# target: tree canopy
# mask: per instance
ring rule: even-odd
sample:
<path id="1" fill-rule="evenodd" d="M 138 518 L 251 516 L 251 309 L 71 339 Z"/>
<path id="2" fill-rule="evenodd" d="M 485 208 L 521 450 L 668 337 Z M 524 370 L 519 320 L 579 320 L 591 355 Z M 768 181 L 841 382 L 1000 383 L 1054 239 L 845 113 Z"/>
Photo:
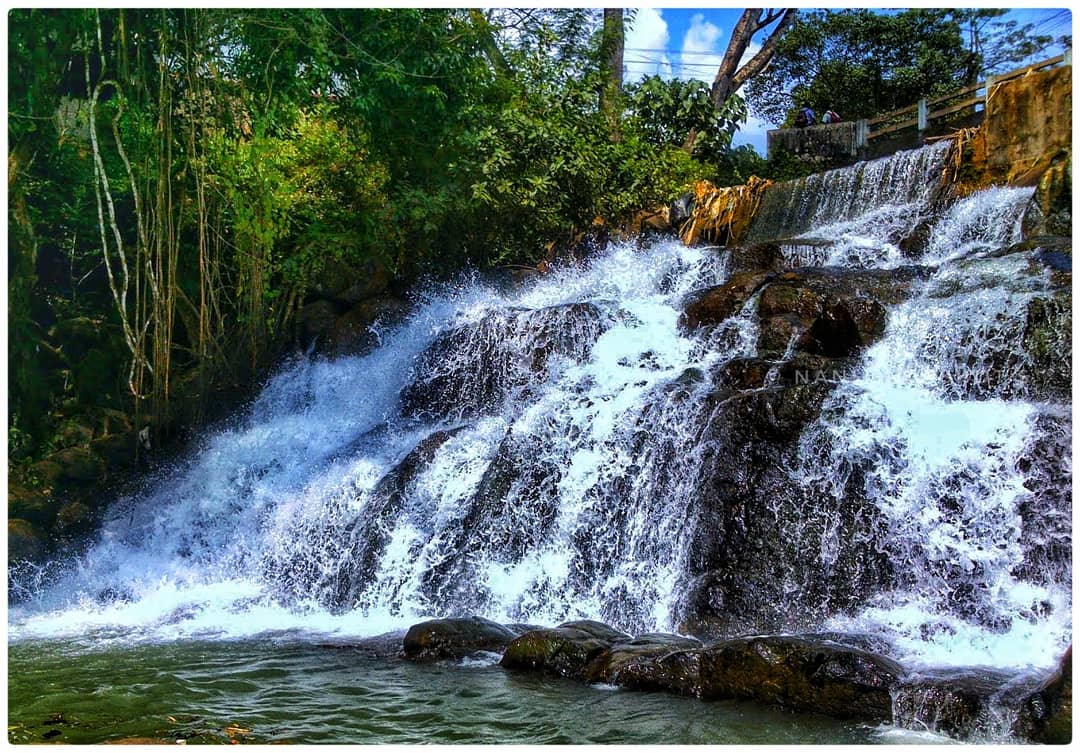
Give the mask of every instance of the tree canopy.
<path id="1" fill-rule="evenodd" d="M 912 9 L 895 12 L 884 12 L 865 9 L 801 12 L 779 40 L 770 67 L 749 82 L 747 92 L 752 111 L 772 123 L 789 125 L 797 108 L 808 106 L 820 113 L 831 108 L 847 119 L 869 117 L 910 105 L 922 97 L 943 94 L 977 81 L 982 72 L 1017 62 L 1046 45 L 1050 40 L 1032 33 L 1032 27 L 1000 20 L 1005 11 L 989 9 Z"/>
<path id="2" fill-rule="evenodd" d="M 657 138 L 655 108 L 623 98 L 617 14 L 590 9 L 288 9 L 185 9 L 13 10 L 10 17 L 9 102 L 9 333 L 12 350 L 10 444 L 17 457 L 32 457 L 53 447 L 50 435 L 72 411 L 92 406 L 130 410 L 155 426 L 169 422 L 179 393 L 205 395 L 211 385 L 245 383 L 282 353 L 325 270 L 344 265 L 408 279 L 506 263 L 536 263 L 551 245 L 601 221 L 612 223 L 676 197 L 697 178 L 717 178 L 741 116 L 738 109 L 672 127 L 705 129 L 710 149 L 694 158 L 681 148 L 682 137 Z M 84 343 L 69 340 L 77 321 Z"/>

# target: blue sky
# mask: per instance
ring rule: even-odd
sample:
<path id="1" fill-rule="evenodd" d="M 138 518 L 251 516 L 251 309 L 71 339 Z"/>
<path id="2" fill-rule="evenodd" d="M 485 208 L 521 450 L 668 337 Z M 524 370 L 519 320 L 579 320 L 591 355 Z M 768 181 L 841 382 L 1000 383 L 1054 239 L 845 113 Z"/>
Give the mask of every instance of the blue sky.
<path id="1" fill-rule="evenodd" d="M 743 8 L 715 8 L 702 7 L 689 9 L 671 8 L 637 8 L 633 22 L 628 26 L 624 59 L 627 81 L 654 74 L 685 79 L 696 78 L 711 82 L 727 45 L 731 30 L 742 12 Z M 1025 9 L 1012 9 L 1006 18 L 1036 25 L 1036 31 L 1057 37 L 1063 34 L 1071 34 L 1071 13 L 1062 9 Z M 751 144 L 761 154 L 765 154 L 765 133 L 771 125 L 751 116 L 749 121 L 735 137 L 735 144 Z M 1061 52 L 1056 47 L 1036 57 L 1048 57 Z M 758 46 L 752 45 L 751 54 Z"/>

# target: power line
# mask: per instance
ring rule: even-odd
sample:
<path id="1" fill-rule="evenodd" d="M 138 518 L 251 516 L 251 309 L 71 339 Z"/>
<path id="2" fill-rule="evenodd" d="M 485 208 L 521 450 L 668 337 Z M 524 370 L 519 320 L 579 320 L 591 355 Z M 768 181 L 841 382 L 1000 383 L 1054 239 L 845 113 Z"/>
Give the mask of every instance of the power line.
<path id="1" fill-rule="evenodd" d="M 684 56 L 688 55 L 707 56 L 721 56 L 724 54 L 719 51 L 693 51 L 671 50 L 656 48 L 633 48 L 627 47 L 624 51 L 631 52 L 654 53 L 672 54 Z"/>

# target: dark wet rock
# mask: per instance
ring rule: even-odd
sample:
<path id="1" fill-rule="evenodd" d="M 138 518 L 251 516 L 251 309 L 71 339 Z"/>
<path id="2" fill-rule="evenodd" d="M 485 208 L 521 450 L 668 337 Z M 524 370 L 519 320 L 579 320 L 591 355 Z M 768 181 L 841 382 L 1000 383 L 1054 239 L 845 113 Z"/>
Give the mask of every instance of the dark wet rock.
<path id="1" fill-rule="evenodd" d="M 759 243 L 730 249 L 730 264 L 729 268 L 732 275 L 746 271 L 767 272 L 776 272 L 785 268 L 785 261 L 781 246 L 776 243 Z"/>
<path id="2" fill-rule="evenodd" d="M 1038 742 L 1050 744 L 1069 744 L 1072 740 L 1072 699 L 1071 686 L 1072 664 L 1070 646 L 1053 674 L 1043 682 L 1041 686 L 1027 697 L 1022 703 L 1015 730 L 1020 736 Z"/>
<path id="3" fill-rule="evenodd" d="M 828 303 L 804 333 L 796 346 L 799 350 L 832 358 L 841 358 L 852 355 L 873 342 L 884 333 L 888 315 L 884 306 L 876 300 L 862 297 L 854 297 Z"/>
<path id="4" fill-rule="evenodd" d="M 46 540 L 42 531 L 28 521 L 16 518 L 8 518 L 8 557 L 11 562 L 22 560 L 33 562 L 38 561 L 44 554 L 46 550 Z"/>
<path id="5" fill-rule="evenodd" d="M 716 325 L 737 313 L 751 296 L 763 285 L 767 278 L 767 274 L 759 271 L 735 272 L 728 281 L 721 285 L 710 288 L 697 294 L 685 308 L 680 320 L 680 326 L 685 329 L 695 329 L 699 327 Z"/>
<path id="6" fill-rule="evenodd" d="M 903 267 L 896 270 L 857 270 L 826 268 L 807 268 L 779 274 L 762 291 L 759 303 L 760 326 L 758 344 L 763 355 L 776 357 L 786 352 L 790 346 L 802 351 L 834 358 L 849 357 L 878 339 L 884 332 L 887 316 L 886 304 L 895 304 L 906 297 L 913 281 L 926 275 L 922 267 Z"/>
<path id="7" fill-rule="evenodd" d="M 339 315 L 339 306 L 329 300 L 317 300 L 301 308 L 296 314 L 296 324 L 297 338 L 301 347 L 306 349 L 328 337 Z"/>
<path id="8" fill-rule="evenodd" d="M 1071 400 L 1072 329 L 1071 322 L 1071 290 L 1065 288 L 1049 296 L 1035 298 L 1028 304 L 1023 339 L 1023 345 L 1031 361 L 1026 376 L 1029 390 L 1034 398 L 1067 402 Z"/>
<path id="9" fill-rule="evenodd" d="M 988 731 L 996 699 L 1011 679 L 1008 675 L 981 668 L 941 671 L 932 676 L 911 676 L 906 678 L 898 686 L 894 694 L 894 725 L 913 729 L 923 729 L 961 739 L 971 737 L 980 731 Z"/>
<path id="10" fill-rule="evenodd" d="M 760 358 L 746 357 L 729 359 L 712 372 L 713 381 L 716 387 L 716 396 L 725 395 L 735 392 L 762 388 L 773 363 Z"/>
<path id="11" fill-rule="evenodd" d="M 612 642 L 625 640 L 631 638 L 627 633 L 595 620 L 578 620 L 563 623 L 558 626 L 559 629 L 565 629 L 579 631 L 594 638 Z"/>
<path id="12" fill-rule="evenodd" d="M 89 533 L 95 522 L 94 514 L 88 505 L 80 501 L 72 501 L 60 508 L 56 516 L 56 526 L 57 532 L 68 536 Z"/>
<path id="13" fill-rule="evenodd" d="M 339 259 L 326 258 L 321 270 L 312 283 L 311 292 L 319 298 L 352 305 L 375 297 L 385 292 L 391 281 L 391 276 L 385 266 L 376 260 L 369 260 L 357 263 L 349 263 Z"/>
<path id="14" fill-rule="evenodd" d="M 16 483 L 8 483 L 8 517 L 21 519 L 40 527 L 49 528 L 54 522 L 58 508 L 57 503 L 38 491 L 26 487 Z"/>
<path id="15" fill-rule="evenodd" d="M 413 371 L 413 381 L 402 390 L 402 411 L 405 416 L 433 419 L 460 419 L 477 415 L 495 408 L 508 391 L 543 381 L 557 356 L 579 363 L 587 357 L 593 345 L 607 327 L 607 317 L 594 303 L 574 303 L 538 309 L 510 309 L 490 312 L 477 323 L 460 326 L 442 334 L 418 359 Z"/>
<path id="16" fill-rule="evenodd" d="M 1024 554 L 1023 561 L 1014 568 L 1015 577 L 1045 585 L 1070 583 L 1072 575 L 1072 488 L 1070 466 L 1072 447 L 1072 418 L 1069 406 L 1043 405 L 1034 418 L 1029 439 L 1017 462 L 1017 470 L 1024 474 L 1024 486 L 1028 493 L 1022 496 L 1017 510 L 1024 523 L 1020 531 L 1020 541 Z"/>
<path id="17" fill-rule="evenodd" d="M 938 213 L 931 211 L 926 213 L 926 217 L 921 221 L 906 235 L 897 242 L 898 248 L 905 257 L 911 259 L 918 258 L 928 246 Z"/>
<path id="18" fill-rule="evenodd" d="M 59 467 L 59 471 L 56 480 L 60 485 L 67 487 L 88 485 L 103 480 L 107 474 L 107 467 L 103 460 L 88 448 L 78 447 L 72 447 L 50 454 L 47 459 Z"/>
<path id="19" fill-rule="evenodd" d="M 518 561 L 541 544 L 555 523 L 558 511 L 558 486 L 565 470 L 545 447 L 543 438 L 532 435 L 507 432 L 484 472 L 475 492 L 467 502 L 467 513 L 446 534 L 448 555 L 423 575 L 423 587 L 426 595 L 434 603 L 453 603 L 463 609 L 485 610 L 487 594 L 483 585 L 483 573 L 476 570 L 477 564 L 492 560 L 509 562 Z"/>
<path id="20" fill-rule="evenodd" d="M 480 651 L 503 651 L 521 632 L 510 627 L 476 616 L 467 618 L 450 618 L 431 620 L 412 626 L 403 638 L 403 653 L 405 658 L 413 660 L 431 660 L 447 658 L 461 658 Z"/>
<path id="21" fill-rule="evenodd" d="M 402 321 L 410 310 L 409 302 L 387 294 L 373 299 L 362 301 L 354 305 L 345 313 L 336 319 L 329 333 L 328 340 L 328 351 L 336 355 L 354 355 L 362 353 L 378 344 L 378 338 L 372 328 L 376 324 L 393 325 Z"/>
<path id="22" fill-rule="evenodd" d="M 651 663 L 657 658 L 673 651 L 698 648 L 702 646 L 701 641 L 695 638 L 663 633 L 651 633 L 640 635 L 629 641 L 620 641 L 596 657 L 586 668 L 585 677 L 587 682 L 618 684 L 621 673 L 626 670 L 632 674 L 641 671 L 640 667 L 641 663 Z"/>
<path id="23" fill-rule="evenodd" d="M 515 639 L 507 648 L 500 663 L 507 669 L 537 671 L 580 679 L 585 679 L 588 665 L 616 642 L 630 639 L 630 636 L 600 623 L 591 621 L 578 621 L 563 624 L 557 627 L 528 632 Z"/>
<path id="24" fill-rule="evenodd" d="M 345 537 L 349 542 L 351 553 L 336 576 L 338 597 L 335 601 L 337 606 L 347 609 L 358 598 L 360 589 L 374 574 L 381 556 L 408 492 L 421 472 L 431 463 L 439 449 L 464 427 L 436 431 L 421 441 L 387 474 L 378 483 L 370 493 L 371 499 L 367 508 L 368 512 L 345 531 Z"/>
<path id="25" fill-rule="evenodd" d="M 104 460 L 110 472 L 127 470 L 133 467 L 136 461 L 138 440 L 135 432 L 128 432 L 108 435 L 99 437 L 91 441 L 89 445 L 91 451 Z"/>
<path id="26" fill-rule="evenodd" d="M 856 468 L 849 480 L 853 492 L 838 499 L 796 481 L 789 471 L 798 467 L 799 443 L 805 429 L 820 416 L 825 399 L 830 395 L 848 362 L 801 353 L 789 363 L 775 365 L 763 387 L 739 377 L 759 371 L 753 361 L 714 370 L 715 403 L 706 404 L 711 416 L 701 438 L 702 465 L 697 493 L 698 501 L 687 565 L 690 581 L 678 608 L 680 632 L 715 637 L 790 629 L 809 629 L 828 613 L 855 608 L 893 581 L 889 555 L 882 545 L 884 526 L 880 513 L 857 492 L 861 476 Z"/>
<path id="27" fill-rule="evenodd" d="M 891 717 L 892 702 L 890 691 L 902 674 L 901 667 L 889 659 L 858 649 L 796 637 L 774 636 L 727 640 L 701 648 L 673 651 L 652 659 L 629 664 L 619 673 L 618 684 L 631 689 L 665 690 L 706 699 L 741 699 L 752 700 L 793 710 L 820 713 L 840 718 L 887 722 Z"/>

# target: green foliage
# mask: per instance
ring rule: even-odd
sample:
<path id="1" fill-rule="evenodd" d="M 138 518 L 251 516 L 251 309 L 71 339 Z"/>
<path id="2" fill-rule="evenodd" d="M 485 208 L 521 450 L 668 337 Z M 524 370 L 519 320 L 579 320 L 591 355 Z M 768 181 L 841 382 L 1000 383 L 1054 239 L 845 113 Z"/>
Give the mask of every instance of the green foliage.
<path id="1" fill-rule="evenodd" d="M 747 115 L 746 103 L 741 96 L 733 95 L 719 109 L 711 102 L 709 85 L 701 81 L 665 80 L 657 76 L 651 76 L 628 88 L 627 101 L 630 112 L 630 125 L 640 130 L 648 141 L 655 146 L 681 146 L 692 130 L 698 132 L 694 147 L 695 154 L 707 162 L 723 159 L 740 124 L 745 124 Z"/>
<path id="2" fill-rule="evenodd" d="M 854 10 L 802 12 L 780 40 L 769 68 L 748 84 L 748 97 L 753 111 L 770 122 L 790 125 L 797 110 L 807 105 L 819 113 L 831 108 L 849 120 L 870 116 L 912 104 L 921 97 L 944 93 L 962 86 L 971 63 L 971 55 L 964 47 L 959 26 L 946 11 L 915 9 L 889 14 L 862 9 Z"/>
<path id="3" fill-rule="evenodd" d="M 1001 20 L 1005 10 L 977 8 L 973 9 L 915 9 L 886 13 L 866 9 L 802 12 L 780 40 L 769 68 L 746 86 L 752 110 L 770 122 L 790 126 L 798 109 L 807 105 L 819 113 L 831 108 L 849 120 L 872 116 L 911 105 L 923 97 L 945 94 L 975 82 L 986 72 L 1001 72 L 1043 49 L 1052 39 L 1034 33 L 1033 25 Z"/>
<path id="4" fill-rule="evenodd" d="M 729 150 L 718 164 L 718 171 L 712 182 L 719 186 L 744 184 L 752 177 L 773 177 L 770 173 L 766 160 L 762 157 L 749 145 L 744 145 Z"/>
<path id="5" fill-rule="evenodd" d="M 966 39 L 970 62 L 967 78 L 971 81 L 977 80 L 982 73 L 1002 73 L 1043 50 L 1053 41 L 1050 36 L 1035 34 L 1033 24 L 1020 24 L 1014 20 L 1005 21 L 1001 18 L 1008 12 L 1004 9 L 982 8 L 951 8 L 951 16 L 961 27 L 962 33 Z"/>
<path id="6" fill-rule="evenodd" d="M 647 81 L 630 89 L 629 111 L 617 130 L 598 102 L 604 80 L 597 9 L 462 10 L 452 9 L 155 9 L 63 11 L 17 10 L 10 14 L 9 183 L 9 335 L 12 360 L 10 441 L 24 459 L 45 452 L 56 425 L 80 404 L 141 405 L 182 382 L 207 394 L 214 382 L 236 384 L 255 375 L 289 338 L 290 320 L 332 261 L 358 269 L 385 269 L 402 277 L 458 272 L 462 267 L 539 260 L 550 244 L 602 221 L 612 224 L 677 197 L 699 178 L 740 183 L 758 168 L 749 150 L 731 150 L 731 137 L 747 115 L 738 97 L 716 112 L 703 85 Z M 127 367 L 141 358 L 184 376 L 146 376 L 152 395 L 134 398 Z M 122 257 L 134 281 L 126 299 L 113 296 L 104 264 L 102 229 L 115 277 Z M 91 125 L 116 217 L 117 241 L 107 208 L 100 216 Z M 82 350 L 65 322 L 96 321 L 108 335 Z M 100 100 L 91 121 L 88 98 L 100 84 Z M 697 133 L 693 156 L 681 148 L 691 130 Z M 509 24 L 516 30 L 512 42 L 493 34 Z M 133 345 L 126 334 L 138 331 L 146 337 Z"/>

